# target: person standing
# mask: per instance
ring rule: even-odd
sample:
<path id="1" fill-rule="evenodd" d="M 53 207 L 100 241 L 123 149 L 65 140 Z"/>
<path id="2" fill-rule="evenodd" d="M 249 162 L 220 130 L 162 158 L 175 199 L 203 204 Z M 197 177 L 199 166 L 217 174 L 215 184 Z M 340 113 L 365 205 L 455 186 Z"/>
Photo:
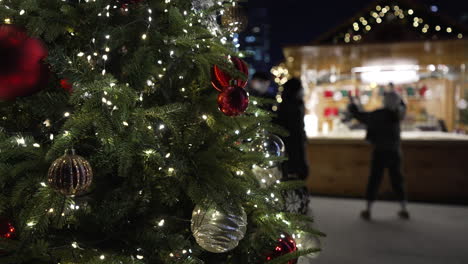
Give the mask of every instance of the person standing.
<path id="1" fill-rule="evenodd" d="M 308 167 L 305 154 L 306 136 L 304 128 L 304 117 L 305 109 L 302 97 L 303 92 L 300 80 L 296 78 L 292 78 L 284 84 L 284 90 L 282 94 L 282 102 L 278 105 L 276 123 L 287 130 L 289 132 L 289 136 L 282 138 L 285 144 L 286 152 L 288 159 L 285 164 L 287 174 L 303 180 L 308 176 Z"/>
<path id="2" fill-rule="evenodd" d="M 400 142 L 401 142 L 400 133 L 400 122 L 404 117 L 406 110 L 406 105 L 399 95 L 392 89 L 393 85 L 390 83 L 390 91 L 383 94 L 383 108 L 370 112 L 363 111 L 350 95 L 351 104 L 347 107 L 352 116 L 362 123 L 366 125 L 366 140 L 372 144 L 373 148 L 371 160 L 370 173 L 366 192 L 367 206 L 365 210 L 361 212 L 361 218 L 368 220 L 371 218 L 371 214 L 372 204 L 376 199 L 379 187 L 382 180 L 385 168 L 388 168 L 390 176 L 392 188 L 401 204 L 401 209 L 398 214 L 402 219 L 409 219 L 409 213 L 407 209 L 407 199 L 402 170 L 402 156 Z"/>
<path id="3" fill-rule="evenodd" d="M 304 128 L 304 113 L 305 111 L 303 99 L 303 91 L 301 83 L 299 79 L 294 78 L 287 81 L 284 85 L 284 90 L 282 94 L 282 101 L 278 107 L 275 123 L 283 127 L 289 132 L 289 136 L 282 138 L 285 144 L 287 160 L 283 164 L 283 170 L 286 180 L 305 180 L 309 173 L 305 150 L 306 144 L 306 134 Z M 306 214 L 308 209 L 309 197 L 307 189 L 304 187 L 299 189 L 293 190 L 285 194 L 286 210 L 290 212 Z"/>

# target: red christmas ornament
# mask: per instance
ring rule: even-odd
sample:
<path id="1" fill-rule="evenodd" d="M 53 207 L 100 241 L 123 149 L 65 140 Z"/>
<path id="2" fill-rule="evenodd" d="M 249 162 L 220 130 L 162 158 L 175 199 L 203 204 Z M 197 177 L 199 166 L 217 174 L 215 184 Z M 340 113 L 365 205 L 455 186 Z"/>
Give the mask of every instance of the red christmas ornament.
<path id="1" fill-rule="evenodd" d="M 5 100 L 10 100 L 20 96 L 28 96 L 41 89 L 47 84 L 49 73 L 48 67 L 43 62 L 47 55 L 47 50 L 40 40 L 28 36 L 25 31 L 11 25 L 0 25 L 0 99 Z"/>
<path id="2" fill-rule="evenodd" d="M 129 5 L 138 3 L 144 1 L 142 0 L 118 0 L 118 1 L 121 5 L 124 8 L 128 6 Z"/>
<path id="3" fill-rule="evenodd" d="M 234 80 L 230 75 L 230 74 L 223 71 L 215 64 L 212 68 L 212 84 L 215 89 L 221 92 L 227 87 L 231 86 L 231 81 L 236 81 L 235 85 L 239 86 L 239 87 L 243 88 L 247 85 L 247 81 L 240 79 Z M 235 57 L 231 57 L 231 62 L 234 64 L 235 68 L 244 74 L 247 79 L 248 73 L 248 67 L 246 63 L 242 59 Z"/>
<path id="4" fill-rule="evenodd" d="M 221 112 L 228 116 L 236 116 L 244 113 L 249 103 L 249 98 L 248 94 L 242 87 L 236 86 L 230 86 L 225 88 L 218 96 L 217 100 L 219 108 Z"/>
<path id="5" fill-rule="evenodd" d="M 0 217 L 0 237 L 5 238 L 13 238 L 15 235 L 16 230 L 9 220 L 3 217 Z"/>
<path id="6" fill-rule="evenodd" d="M 273 259 L 284 255 L 290 253 L 297 251 L 297 247 L 295 241 L 291 236 L 287 235 L 283 238 L 278 239 L 278 243 L 275 248 L 273 252 L 268 255 L 266 260 L 269 261 Z M 297 259 L 292 259 L 294 260 L 290 260 L 285 264 L 295 264 L 297 261 Z"/>
<path id="7" fill-rule="evenodd" d="M 73 89 L 73 87 L 71 83 L 66 79 L 61 79 L 60 82 L 60 86 L 66 91 L 70 93 L 72 93 Z"/>

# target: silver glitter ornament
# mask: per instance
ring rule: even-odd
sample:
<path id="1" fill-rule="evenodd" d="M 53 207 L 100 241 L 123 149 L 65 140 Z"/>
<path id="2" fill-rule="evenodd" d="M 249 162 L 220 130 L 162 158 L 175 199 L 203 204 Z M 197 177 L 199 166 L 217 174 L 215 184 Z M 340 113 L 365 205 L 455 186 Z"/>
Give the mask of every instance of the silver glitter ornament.
<path id="1" fill-rule="evenodd" d="M 214 253 L 223 253 L 231 250 L 238 246 L 239 241 L 244 238 L 247 226 L 247 215 L 242 207 L 239 214 L 229 210 L 223 211 L 219 210 L 214 206 L 209 206 L 207 208 L 197 205 L 193 211 L 191 223 L 191 230 L 196 241 L 204 250 Z"/>
<path id="2" fill-rule="evenodd" d="M 321 243 L 319 239 L 316 235 L 310 234 L 311 233 L 299 232 L 301 233 L 294 234 L 293 237 L 295 239 L 298 250 L 319 249 L 321 248 Z M 318 257 L 320 253 L 320 251 L 316 251 L 318 252 L 313 252 L 306 255 L 300 257 L 298 263 L 308 263 L 313 259 Z"/>
<path id="3" fill-rule="evenodd" d="M 200 11 L 206 10 L 214 6 L 214 1 L 212 0 L 192 0 L 192 5 L 195 10 Z"/>
<path id="4" fill-rule="evenodd" d="M 219 24 L 217 22 L 216 14 L 214 13 L 206 13 L 206 9 L 207 10 L 211 8 L 215 5 L 215 1 L 213 0 L 192 0 L 192 8 L 195 12 L 197 14 L 203 14 L 201 21 L 202 25 L 206 26 L 209 31 L 214 35 L 219 35 L 217 34 L 222 32 L 221 31 Z"/>
<path id="5" fill-rule="evenodd" d="M 285 145 L 281 138 L 274 134 L 270 133 L 266 133 L 253 141 L 252 144 L 252 151 L 255 151 L 259 152 L 264 153 L 265 157 L 267 158 L 272 157 L 284 157 L 285 155 Z"/>
<path id="6" fill-rule="evenodd" d="M 282 177 L 282 173 L 281 169 L 277 166 L 269 167 L 267 168 L 255 165 L 253 165 L 252 169 L 252 173 L 254 174 L 258 181 L 260 185 L 260 187 L 265 188 L 269 187 L 276 183 L 280 181 Z"/>

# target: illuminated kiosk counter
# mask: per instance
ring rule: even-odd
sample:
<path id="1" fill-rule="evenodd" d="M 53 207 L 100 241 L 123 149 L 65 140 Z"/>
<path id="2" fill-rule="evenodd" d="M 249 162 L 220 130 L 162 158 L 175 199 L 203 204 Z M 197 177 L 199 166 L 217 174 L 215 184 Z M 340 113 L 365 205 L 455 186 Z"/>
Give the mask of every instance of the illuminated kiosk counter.
<path id="1" fill-rule="evenodd" d="M 468 136 L 439 132 L 402 132 L 403 168 L 410 200 L 442 202 L 468 203 Z M 365 131 L 354 131 L 341 134 L 318 135 L 309 139 L 307 151 L 310 168 L 310 173 L 306 183 L 312 194 L 352 197 L 364 197 L 365 190 L 369 173 L 370 157 L 372 148 L 364 139 Z M 387 171 L 379 193 L 379 198 L 393 198 Z"/>
<path id="2" fill-rule="evenodd" d="M 292 46 L 283 49 L 286 60 L 282 66 L 291 76 L 299 77 L 304 88 L 305 118 L 305 129 L 309 137 L 307 152 L 310 163 L 310 174 L 307 182 L 309 190 L 315 194 L 356 197 L 363 197 L 369 172 L 371 146 L 364 141 L 364 131 L 348 130 L 357 126 L 347 116 L 348 95 L 358 97 L 365 111 L 370 111 L 380 108 L 384 92 L 389 90 L 389 82 L 394 83 L 394 89 L 400 94 L 407 104 L 406 116 L 402 123 L 402 131 L 420 131 L 422 132 L 404 132 L 402 145 L 404 158 L 403 164 L 410 200 L 445 202 L 460 202 L 468 204 L 468 136 L 461 136 L 453 133 L 427 132 L 422 131 L 468 131 L 465 123 L 461 123 L 461 109 L 466 109 L 468 94 L 468 39 L 450 39 L 446 40 L 377 41 L 348 44 L 339 42 L 316 45 Z M 391 191 L 388 177 L 385 177 L 381 187 L 380 198 L 389 198 Z"/>

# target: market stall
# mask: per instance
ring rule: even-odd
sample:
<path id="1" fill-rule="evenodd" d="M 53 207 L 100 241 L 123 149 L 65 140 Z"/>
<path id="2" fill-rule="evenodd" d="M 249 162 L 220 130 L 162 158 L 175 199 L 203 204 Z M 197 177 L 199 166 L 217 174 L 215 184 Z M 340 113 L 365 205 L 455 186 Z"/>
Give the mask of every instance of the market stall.
<path id="1" fill-rule="evenodd" d="M 350 23 L 349 28 L 343 27 L 335 32 L 336 37 L 326 37 L 329 41 L 303 46 L 291 46 L 284 49 L 286 61 L 283 66 L 290 74 L 301 78 L 305 90 L 304 99 L 306 107 L 305 125 L 309 141 L 308 154 L 312 169 L 308 183 L 311 192 L 328 195 L 363 196 L 369 167 L 370 147 L 364 140 L 364 128 L 347 116 L 348 94 L 359 100 L 365 110 L 371 111 L 381 107 L 382 96 L 391 83 L 407 104 L 407 113 L 402 125 L 403 133 L 404 171 L 407 176 L 410 198 L 420 200 L 468 202 L 468 165 L 464 160 L 468 155 L 468 136 L 460 135 L 467 130 L 463 120 L 463 112 L 467 108 L 468 82 L 467 70 L 468 58 L 468 40 L 464 39 L 460 29 L 452 26 L 425 25 L 412 9 L 403 9 L 395 5 L 383 7 L 377 6 L 374 11 L 365 10 L 372 18 L 358 15 Z M 418 34 L 426 37 L 405 36 L 402 41 L 387 41 L 381 37 L 383 31 L 390 35 L 396 24 L 403 27 L 409 21 L 418 30 Z M 376 34 L 358 27 L 372 24 L 373 28 L 380 27 Z M 444 37 L 440 37 L 439 31 L 444 31 Z M 389 188 L 383 188 L 382 193 L 386 193 Z M 429 22 L 438 20 L 424 19 Z"/>

